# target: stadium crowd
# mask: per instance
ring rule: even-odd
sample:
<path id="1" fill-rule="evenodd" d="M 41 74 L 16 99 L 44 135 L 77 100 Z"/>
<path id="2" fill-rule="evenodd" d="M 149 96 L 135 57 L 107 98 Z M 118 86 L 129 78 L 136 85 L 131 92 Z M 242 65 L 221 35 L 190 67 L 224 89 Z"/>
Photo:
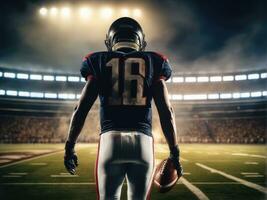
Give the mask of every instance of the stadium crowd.
<path id="1" fill-rule="evenodd" d="M 258 143 L 262 144 L 266 143 L 266 136 L 267 130 L 265 118 L 229 119 L 196 119 L 188 120 L 176 119 L 178 134 L 178 140 L 182 143 Z M 41 117 L 11 116 L 0 116 L 0 143 L 58 143 L 65 142 L 67 135 L 70 118 L 66 117 Z M 90 115 L 87 119 L 84 127 L 79 139 L 80 142 L 98 142 L 98 135 L 100 128 L 98 115 Z M 156 118 L 152 121 L 154 126 L 153 131 L 157 142 L 165 142 L 163 135 L 161 131 L 158 118 Z"/>

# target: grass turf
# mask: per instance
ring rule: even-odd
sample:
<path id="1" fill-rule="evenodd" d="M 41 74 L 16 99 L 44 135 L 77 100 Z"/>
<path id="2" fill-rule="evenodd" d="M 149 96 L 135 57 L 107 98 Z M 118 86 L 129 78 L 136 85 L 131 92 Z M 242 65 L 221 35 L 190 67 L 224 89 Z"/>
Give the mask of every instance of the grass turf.
<path id="1" fill-rule="evenodd" d="M 262 145 L 249 145 L 197 144 L 182 144 L 181 149 L 185 174 L 183 177 L 200 189 L 209 199 L 222 200 L 237 199 L 261 200 L 265 199 L 265 194 L 254 189 L 250 188 L 216 173 L 212 173 L 196 165 L 196 163 L 200 163 L 210 167 L 261 186 L 266 187 L 266 146 Z M 94 179 L 94 167 L 97 151 L 97 144 L 92 144 L 84 145 L 77 145 L 77 151 L 80 163 L 77 172 L 78 176 L 70 177 L 62 177 L 66 172 L 63 165 L 63 151 L 53 154 L 23 162 L 11 166 L 0 168 L 0 189 L 1 199 L 10 200 L 8 199 L 33 200 L 48 199 L 52 200 L 57 199 L 71 200 L 96 199 Z M 178 183 L 173 190 L 165 194 L 158 194 L 154 187 L 150 198 L 157 200 L 164 199 L 168 200 L 181 199 L 186 199 L 190 200 L 199 199 L 184 184 Z M 5 152 L 18 152 L 40 150 L 59 150 L 64 148 L 64 144 L 28 144 L 10 145 L 1 144 L 0 149 L 0 153 Z M 155 144 L 155 150 L 156 158 L 160 160 L 168 156 L 167 146 Z M 258 177 L 246 177 L 243 173 L 257 173 Z M 124 185 L 122 193 L 122 199 L 126 199 L 126 185 Z M 14 174 L 19 176 L 12 177 Z"/>

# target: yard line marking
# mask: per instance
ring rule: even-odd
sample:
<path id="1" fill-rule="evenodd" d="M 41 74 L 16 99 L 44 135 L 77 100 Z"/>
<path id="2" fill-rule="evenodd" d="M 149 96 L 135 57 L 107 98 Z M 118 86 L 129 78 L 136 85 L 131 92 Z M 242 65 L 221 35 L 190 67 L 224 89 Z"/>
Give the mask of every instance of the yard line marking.
<path id="1" fill-rule="evenodd" d="M 47 163 L 31 163 L 28 165 L 41 166 L 47 165 Z"/>
<path id="2" fill-rule="evenodd" d="M 244 175 L 244 177 L 246 177 L 250 178 L 251 176 L 251 178 L 258 177 L 264 177 L 264 175 L 257 174 L 251 175 L 253 174 L 249 175 Z"/>
<path id="3" fill-rule="evenodd" d="M 243 164 L 250 165 L 258 165 L 258 162 L 246 162 Z"/>
<path id="4" fill-rule="evenodd" d="M 183 172 L 183 175 L 191 175 L 191 173 L 189 172 Z"/>
<path id="5" fill-rule="evenodd" d="M 57 183 L 53 182 L 24 182 L 16 183 L 12 182 L 14 183 L 0 183 L 0 185 L 95 185 L 95 182 L 61 182 Z M 241 185 L 241 183 L 237 182 L 191 182 L 191 184 L 198 185 Z M 177 185 L 179 185 L 184 184 L 179 181 L 178 180 Z M 258 183 L 261 184 L 265 184 L 263 183 Z"/>
<path id="6" fill-rule="evenodd" d="M 264 187 L 251 182 L 247 181 L 243 179 L 238 178 L 229 174 L 223 172 L 207 166 L 200 163 L 196 163 L 196 165 L 213 173 L 217 173 L 225 177 L 235 181 L 239 182 L 244 185 L 251 188 L 267 194 L 267 188 Z"/>
<path id="7" fill-rule="evenodd" d="M 251 154 L 243 153 L 233 153 L 230 155 L 239 156 L 243 156 L 252 157 L 263 158 L 267 158 L 266 156 L 260 155 Z"/>
<path id="8" fill-rule="evenodd" d="M 189 190 L 197 196 L 199 200 L 209 200 L 209 199 L 199 188 L 195 186 L 184 178 L 185 177 L 181 177 L 180 180 Z"/>
<path id="9" fill-rule="evenodd" d="M 258 172 L 241 172 L 242 175 L 253 175 L 260 174 Z"/>
<path id="10" fill-rule="evenodd" d="M 10 178 L 14 178 L 21 177 L 20 175 L 3 175 L 2 177 Z"/>
<path id="11" fill-rule="evenodd" d="M 49 153 L 37 156 L 36 156 L 26 159 L 14 162 L 4 165 L 0 166 L 0 169 L 3 168 L 19 164 L 25 162 L 40 158 L 52 155 L 63 152 L 65 150 L 60 150 L 58 151 Z"/>
<path id="12" fill-rule="evenodd" d="M 79 177 L 79 175 L 63 174 L 59 174 L 61 175 L 50 175 L 50 177 L 55 178 L 70 178 Z"/>
<path id="13" fill-rule="evenodd" d="M 19 173 L 21 172 L 16 173 L 18 172 L 12 172 L 7 174 L 14 175 L 27 175 L 29 173 L 23 172 Z"/>

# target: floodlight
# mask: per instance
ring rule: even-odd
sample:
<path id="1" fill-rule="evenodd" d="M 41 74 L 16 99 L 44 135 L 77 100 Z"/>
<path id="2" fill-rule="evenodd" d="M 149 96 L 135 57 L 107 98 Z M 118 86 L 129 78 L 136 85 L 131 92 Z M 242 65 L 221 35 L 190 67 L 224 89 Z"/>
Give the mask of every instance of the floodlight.
<path id="1" fill-rule="evenodd" d="M 259 74 L 258 73 L 254 73 L 252 74 L 248 74 L 248 79 L 250 80 L 255 79 L 259 79 Z"/>
<path id="2" fill-rule="evenodd" d="M 40 8 L 39 12 L 41 16 L 46 16 L 48 11 L 47 8 L 43 7 L 41 8 Z"/>
<path id="3" fill-rule="evenodd" d="M 111 17 L 113 12 L 114 11 L 110 8 L 104 8 L 102 9 L 101 10 L 101 15 L 102 17 L 107 19 Z"/>
<path id="4" fill-rule="evenodd" d="M 22 73 L 18 73 L 17 76 L 18 79 L 28 79 L 29 77 L 29 75 L 27 74 Z"/>
<path id="5" fill-rule="evenodd" d="M 136 17 L 141 17 L 142 15 L 142 13 L 140 9 L 134 9 L 133 12 L 133 16 Z"/>

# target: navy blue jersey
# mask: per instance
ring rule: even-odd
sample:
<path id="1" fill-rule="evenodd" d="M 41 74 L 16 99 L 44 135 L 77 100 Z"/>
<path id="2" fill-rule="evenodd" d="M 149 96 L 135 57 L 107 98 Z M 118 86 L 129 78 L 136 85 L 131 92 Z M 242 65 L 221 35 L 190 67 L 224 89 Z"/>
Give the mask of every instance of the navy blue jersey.
<path id="1" fill-rule="evenodd" d="M 151 104 L 152 98 L 152 89 L 155 82 L 161 79 L 167 80 L 171 75 L 172 69 L 166 57 L 160 54 L 153 52 L 138 52 L 138 51 L 127 53 L 117 51 L 113 52 L 97 52 L 88 55 L 84 58 L 80 72 L 85 79 L 94 79 L 98 84 L 100 103 L 100 111 L 101 133 L 113 130 L 122 131 L 137 131 L 151 136 L 152 116 Z"/>

